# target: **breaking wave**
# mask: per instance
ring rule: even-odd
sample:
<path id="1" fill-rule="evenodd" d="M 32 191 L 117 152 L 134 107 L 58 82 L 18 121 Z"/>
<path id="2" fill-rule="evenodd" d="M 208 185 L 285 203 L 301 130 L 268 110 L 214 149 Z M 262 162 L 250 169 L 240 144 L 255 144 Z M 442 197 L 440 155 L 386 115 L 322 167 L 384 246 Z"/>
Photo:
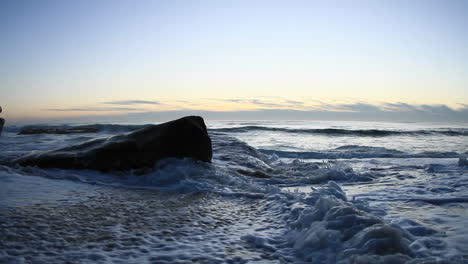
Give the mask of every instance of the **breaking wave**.
<path id="1" fill-rule="evenodd" d="M 236 133 L 245 133 L 253 131 L 281 132 L 288 133 L 319 135 L 334 136 L 355 136 L 374 137 L 397 136 L 418 136 L 431 135 L 454 136 L 468 136 L 468 129 L 464 128 L 431 129 L 415 130 L 396 130 L 374 129 L 342 129 L 338 128 L 302 129 L 248 125 L 250 126 L 243 126 L 208 129 L 213 132 Z M 25 134 L 29 131 L 38 130 L 54 132 L 55 131 L 78 130 L 87 130 L 91 132 L 121 133 L 136 130 L 148 126 L 148 124 L 136 125 L 106 124 L 91 124 L 89 125 L 38 125 L 16 126 L 9 126 L 5 127 L 5 131 L 16 133 Z"/>
<path id="2" fill-rule="evenodd" d="M 368 129 L 361 129 L 357 130 L 349 129 L 325 128 L 321 129 L 305 129 L 283 128 L 277 127 L 255 126 L 243 126 L 241 127 L 219 128 L 215 129 L 211 129 L 211 131 L 234 133 L 244 133 L 254 131 L 259 131 L 280 132 L 302 134 L 313 134 L 331 136 L 362 136 L 373 137 L 396 136 L 400 135 L 409 136 L 432 135 L 455 136 L 468 136 L 468 129 L 452 129 L 430 130 L 416 130 L 410 131 L 390 130 Z"/>

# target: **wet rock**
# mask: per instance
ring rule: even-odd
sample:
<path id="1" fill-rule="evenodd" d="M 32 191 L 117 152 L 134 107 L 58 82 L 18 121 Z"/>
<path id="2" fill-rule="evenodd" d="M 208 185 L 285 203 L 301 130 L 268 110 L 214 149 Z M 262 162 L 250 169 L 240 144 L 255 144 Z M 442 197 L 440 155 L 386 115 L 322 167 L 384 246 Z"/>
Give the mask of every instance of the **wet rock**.
<path id="1" fill-rule="evenodd" d="M 50 151 L 33 153 L 16 159 L 10 163 L 26 166 L 35 166 L 47 168 L 86 169 L 92 169 L 104 171 L 136 169 L 152 167 L 156 161 L 169 157 L 180 158 L 191 158 L 202 161 L 210 162 L 212 157 L 212 147 L 203 118 L 196 116 L 188 116 L 180 119 L 157 125 L 152 125 L 125 135 L 119 135 L 108 138 L 89 141 L 81 144 Z"/>

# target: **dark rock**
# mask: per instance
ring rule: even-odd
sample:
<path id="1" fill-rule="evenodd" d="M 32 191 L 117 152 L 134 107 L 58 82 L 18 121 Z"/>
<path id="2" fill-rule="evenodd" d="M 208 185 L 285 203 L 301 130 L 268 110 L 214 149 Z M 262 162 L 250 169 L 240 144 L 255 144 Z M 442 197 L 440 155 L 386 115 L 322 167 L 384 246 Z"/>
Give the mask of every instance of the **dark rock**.
<path id="1" fill-rule="evenodd" d="M 2 132 L 5 121 L 3 118 L 0 118 L 0 134 L 1 136 Z"/>
<path id="2" fill-rule="evenodd" d="M 0 134 L 1 136 L 2 132 L 5 121 L 3 118 L 0 118 Z M 0 105 L 0 114 L 2 112 L 2 108 Z"/>
<path id="3" fill-rule="evenodd" d="M 104 139 L 98 139 L 86 142 L 81 144 L 45 152 L 33 153 L 13 160 L 12 163 L 27 166 L 35 166 L 47 168 L 90 169 L 105 171 L 136 169 L 152 167 L 156 161 L 169 157 L 182 158 L 186 157 L 201 161 L 210 162 L 212 157 L 212 151 L 211 140 L 208 134 L 203 118 L 196 116 L 190 116 L 158 125 L 152 125 L 126 135 L 119 135 Z"/>
<path id="4" fill-rule="evenodd" d="M 62 134 L 83 133 L 94 133 L 99 131 L 99 129 L 95 127 L 71 127 L 69 128 L 27 128 L 23 130 L 22 130 L 17 134 L 21 135 L 40 134 Z"/>

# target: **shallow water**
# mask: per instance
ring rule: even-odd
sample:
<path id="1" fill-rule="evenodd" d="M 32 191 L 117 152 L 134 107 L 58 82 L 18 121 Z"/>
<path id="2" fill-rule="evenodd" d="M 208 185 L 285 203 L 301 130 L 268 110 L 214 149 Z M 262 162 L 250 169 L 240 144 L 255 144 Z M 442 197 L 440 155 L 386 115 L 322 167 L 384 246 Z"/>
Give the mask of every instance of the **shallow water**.
<path id="1" fill-rule="evenodd" d="M 87 198 L 73 202 L 60 200 L 50 201 L 35 201 L 32 205 L 15 206 L 2 210 L 0 216 L 3 221 L 1 231 L 3 252 L 11 259 L 16 258 L 29 262 L 43 261 L 44 263 L 74 261 L 81 262 L 94 262 L 141 263 L 154 261 L 172 263 L 208 262 L 219 263 L 223 261 L 268 263 L 279 258 L 270 256 L 273 252 L 250 246 L 249 234 L 266 232 L 270 237 L 286 228 L 272 215 L 262 208 L 262 200 L 237 199 L 206 193 L 178 194 L 144 190 L 100 187 L 97 193 L 76 193 Z"/>
<path id="2" fill-rule="evenodd" d="M 11 263 L 232 263 L 434 263 L 468 263 L 468 240 L 464 234 L 468 231 L 468 168 L 464 162 L 468 149 L 468 126 L 461 124 L 444 124 L 345 122 L 267 122 L 220 121 L 207 123 L 213 143 L 214 158 L 211 165 L 189 160 L 168 159 L 155 164 L 155 170 L 139 177 L 131 172 L 119 173 L 0 166 L 0 262 Z M 0 139 L 0 160 L 6 160 L 37 150 L 46 150 L 131 131 L 142 126 L 102 124 L 97 133 L 58 135 L 17 135 L 23 127 L 8 127 Z M 272 177 L 262 179 L 238 174 L 238 169 L 262 172 Z"/>

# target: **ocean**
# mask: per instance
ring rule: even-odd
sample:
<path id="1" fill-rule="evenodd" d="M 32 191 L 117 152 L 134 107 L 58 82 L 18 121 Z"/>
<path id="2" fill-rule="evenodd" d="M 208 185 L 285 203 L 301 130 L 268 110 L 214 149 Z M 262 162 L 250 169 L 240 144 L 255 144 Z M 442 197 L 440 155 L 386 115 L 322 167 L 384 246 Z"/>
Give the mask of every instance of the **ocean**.
<path id="1" fill-rule="evenodd" d="M 70 170 L 0 165 L 0 263 L 468 263 L 468 124 L 311 121 L 206 121 L 213 146 L 213 162 L 206 163 L 185 159 L 168 159 L 155 163 L 154 170 L 139 176 L 134 171 L 106 173 L 89 170 Z M 145 126 L 141 124 L 79 124 L 95 130 L 88 133 L 19 135 L 20 131 L 29 128 L 71 128 L 77 124 L 58 125 L 6 126 L 0 140 L 0 162 L 35 151 L 49 150 L 133 131 Z"/>

